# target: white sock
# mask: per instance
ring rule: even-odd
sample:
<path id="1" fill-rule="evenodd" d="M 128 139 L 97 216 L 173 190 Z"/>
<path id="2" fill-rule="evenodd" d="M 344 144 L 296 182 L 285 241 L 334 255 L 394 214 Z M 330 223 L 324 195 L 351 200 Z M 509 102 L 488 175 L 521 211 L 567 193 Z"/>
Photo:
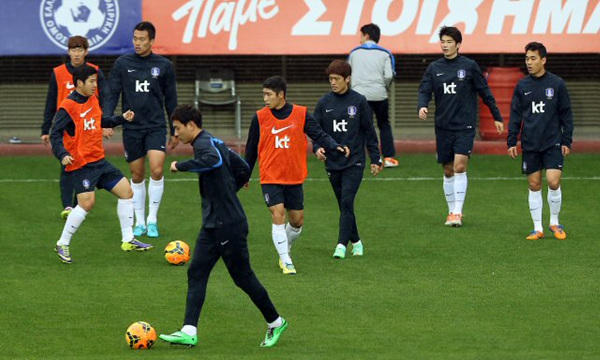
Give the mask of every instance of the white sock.
<path id="1" fill-rule="evenodd" d="M 122 242 L 130 242 L 133 238 L 133 219 L 134 215 L 133 204 L 132 199 L 118 199 L 117 208 L 117 213 L 119 220 L 121 228 L 122 236 Z"/>
<path id="2" fill-rule="evenodd" d="M 455 176 L 449 177 L 444 176 L 443 187 L 444 192 L 447 203 L 448 204 L 449 212 L 450 213 L 454 211 L 455 204 L 454 183 Z"/>
<path id="3" fill-rule="evenodd" d="M 528 199 L 531 216 L 534 224 L 534 230 L 537 231 L 543 232 L 542 221 L 542 211 L 543 207 L 542 194 L 541 190 L 539 191 L 535 191 L 529 190 L 529 195 Z"/>
<path id="4" fill-rule="evenodd" d="M 455 193 L 454 198 L 455 202 L 454 207 L 454 214 L 462 214 L 462 211 L 466 196 L 468 181 L 466 172 L 461 173 L 455 173 L 454 188 Z"/>
<path id="5" fill-rule="evenodd" d="M 85 219 L 88 212 L 86 211 L 78 205 L 70 213 L 67 219 L 60 238 L 57 243 L 57 245 L 70 245 L 70 242 L 73 235 L 78 229 L 82 223 Z"/>
<path id="6" fill-rule="evenodd" d="M 549 206 L 551 216 L 550 217 L 550 225 L 559 225 L 559 214 L 561 209 L 562 201 L 562 194 L 560 186 L 557 190 L 551 190 L 549 187 L 548 190 L 547 199 Z"/>
<path id="7" fill-rule="evenodd" d="M 196 336 L 197 334 L 197 327 L 190 325 L 184 325 L 181 330 L 181 331 L 190 336 Z"/>
<path id="8" fill-rule="evenodd" d="M 145 179 L 140 183 L 135 183 L 131 180 L 131 186 L 134 194 L 132 199 L 133 203 L 133 206 L 135 214 L 136 222 L 136 226 L 141 225 L 145 226 L 145 204 L 146 194 Z"/>
<path id="9" fill-rule="evenodd" d="M 298 228 L 294 227 L 288 222 L 285 226 L 286 235 L 288 240 L 288 254 L 291 250 L 292 246 L 294 242 L 300 235 L 302 231 L 302 226 Z"/>
<path id="10" fill-rule="evenodd" d="M 273 328 L 281 326 L 283 323 L 283 319 L 279 316 L 276 320 L 270 323 L 268 323 L 268 327 L 271 328 Z"/>
<path id="11" fill-rule="evenodd" d="M 148 190 L 149 204 L 149 210 L 148 214 L 147 223 L 157 223 L 157 215 L 160 205 L 164 190 L 164 177 L 159 180 L 153 180 L 151 177 L 149 180 Z"/>
<path id="12" fill-rule="evenodd" d="M 275 247 L 280 257 L 281 261 L 285 264 L 291 264 L 292 262 L 288 250 L 288 240 L 285 229 L 285 225 L 278 225 L 272 224 L 272 239 Z"/>

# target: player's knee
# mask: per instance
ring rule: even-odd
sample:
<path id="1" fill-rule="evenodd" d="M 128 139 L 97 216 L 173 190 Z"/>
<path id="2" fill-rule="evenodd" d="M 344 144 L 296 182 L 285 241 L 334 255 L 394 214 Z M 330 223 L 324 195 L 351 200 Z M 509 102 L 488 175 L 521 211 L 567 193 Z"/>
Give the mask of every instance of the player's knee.
<path id="1" fill-rule="evenodd" d="M 89 212 L 93 207 L 95 203 L 95 200 L 93 199 L 88 199 L 82 200 L 78 199 L 78 206 L 79 206 L 84 210 L 87 212 Z"/>
<path id="2" fill-rule="evenodd" d="M 560 186 L 560 180 L 556 179 L 548 179 L 548 187 L 552 190 L 557 190 Z"/>
<path id="3" fill-rule="evenodd" d="M 163 168 L 162 166 L 158 166 L 151 169 L 151 178 L 156 181 L 158 181 L 162 179 L 163 177 Z"/>
<path id="4" fill-rule="evenodd" d="M 529 182 L 529 189 L 532 191 L 540 191 L 541 189 L 541 183 L 539 182 Z"/>

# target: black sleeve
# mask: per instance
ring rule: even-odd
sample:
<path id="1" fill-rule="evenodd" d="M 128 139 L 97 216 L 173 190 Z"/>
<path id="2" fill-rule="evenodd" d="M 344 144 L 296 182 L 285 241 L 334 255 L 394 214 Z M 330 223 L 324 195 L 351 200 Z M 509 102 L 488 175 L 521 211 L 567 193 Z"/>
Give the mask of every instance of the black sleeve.
<path id="1" fill-rule="evenodd" d="M 245 148 L 245 160 L 249 166 L 250 174 L 252 173 L 254 167 L 258 157 L 258 145 L 260 138 L 260 130 L 257 113 L 255 113 L 252 119 L 248 133 L 248 136 Z"/>
<path id="2" fill-rule="evenodd" d="M 307 111 L 305 120 L 304 131 L 313 142 L 317 144 L 321 147 L 325 148 L 326 151 L 332 152 L 337 151 L 337 149 L 340 145 L 329 135 L 323 130 L 319 124 L 311 114 Z"/>
<path id="3" fill-rule="evenodd" d="M 247 162 L 238 154 L 234 150 L 228 149 L 230 164 L 232 171 L 236 184 L 236 190 L 238 190 L 244 186 L 249 180 L 251 175 L 251 171 L 249 166 Z"/>
<path id="4" fill-rule="evenodd" d="M 322 101 L 319 101 L 316 106 L 314 111 L 313 116 L 315 120 L 322 129 L 323 110 Z M 313 141 L 313 153 L 317 153 L 315 152 L 321 147 L 317 143 Z"/>
<path id="5" fill-rule="evenodd" d="M 194 144 L 194 159 L 176 163 L 176 168 L 180 171 L 198 172 L 197 173 L 213 170 L 223 165 L 223 160 L 220 153 L 214 145 L 210 143 L 210 139 L 202 139 Z"/>
<path id="6" fill-rule="evenodd" d="M 361 126 L 362 130 L 365 134 L 365 138 L 366 146 L 372 164 L 381 165 L 381 159 L 379 149 L 379 144 L 376 132 L 375 131 L 372 119 L 372 111 L 365 97 L 360 104 L 360 112 Z"/>
<path id="7" fill-rule="evenodd" d="M 513 147 L 517 145 L 517 140 L 519 133 L 521 129 L 522 119 L 522 113 L 520 100 L 520 96 L 521 92 L 518 85 L 515 88 L 511 102 L 510 118 L 508 128 L 507 144 L 508 148 Z"/>
<path id="8" fill-rule="evenodd" d="M 104 109 L 103 106 L 105 102 L 107 99 L 109 90 L 108 87 L 107 81 L 103 72 L 99 67 L 98 70 L 98 82 L 97 80 L 99 96 L 98 97 L 99 103 L 101 108 Z"/>
<path id="9" fill-rule="evenodd" d="M 63 139 L 63 135 L 66 129 L 70 126 L 74 128 L 74 124 L 72 118 L 65 109 L 59 109 L 53 121 L 51 130 L 50 131 L 50 138 L 52 150 L 53 153 L 56 158 L 62 161 L 65 156 L 70 155 L 64 147 Z"/>
<path id="10" fill-rule="evenodd" d="M 116 116 L 103 116 L 101 120 L 101 127 L 104 128 L 112 128 L 121 125 L 126 121 L 122 115 L 118 115 Z"/>
<path id="11" fill-rule="evenodd" d="M 430 101 L 431 101 L 432 95 L 433 87 L 430 69 L 431 69 L 432 65 L 430 64 L 423 75 L 421 83 L 419 87 L 417 112 L 423 107 L 427 108 Z"/>
<path id="12" fill-rule="evenodd" d="M 106 99 L 103 100 L 104 105 L 103 109 L 105 114 L 108 116 L 114 115 L 114 112 L 119 101 L 120 96 L 122 91 L 121 68 L 120 63 L 117 58 L 110 72 L 107 86 L 106 95 Z"/>
<path id="13" fill-rule="evenodd" d="M 165 100 L 165 107 L 168 117 L 168 122 L 170 131 L 170 135 L 173 136 L 174 132 L 173 122 L 171 116 L 175 109 L 177 105 L 177 97 L 176 80 L 175 73 L 172 66 L 170 62 L 165 75 L 166 81 L 164 92 Z"/>
<path id="14" fill-rule="evenodd" d="M 561 81 L 561 83 L 559 86 L 558 113 L 559 119 L 562 131 L 562 145 L 566 146 L 569 148 L 571 148 L 574 127 L 573 122 L 573 115 L 572 113 L 570 97 L 564 81 Z"/>
<path id="15" fill-rule="evenodd" d="M 52 72 L 49 83 L 46 101 L 43 122 L 41 128 L 43 136 L 49 134 L 52 125 L 52 121 L 56 113 L 57 109 L 57 104 L 58 88 L 56 82 L 56 77 L 54 71 Z"/>
<path id="16" fill-rule="evenodd" d="M 473 76 L 473 80 L 474 86 L 479 95 L 482 99 L 485 105 L 489 108 L 492 115 L 495 121 L 502 122 L 502 117 L 498 108 L 496 104 L 495 99 L 481 70 L 479 66 L 475 62 L 472 68 Z"/>

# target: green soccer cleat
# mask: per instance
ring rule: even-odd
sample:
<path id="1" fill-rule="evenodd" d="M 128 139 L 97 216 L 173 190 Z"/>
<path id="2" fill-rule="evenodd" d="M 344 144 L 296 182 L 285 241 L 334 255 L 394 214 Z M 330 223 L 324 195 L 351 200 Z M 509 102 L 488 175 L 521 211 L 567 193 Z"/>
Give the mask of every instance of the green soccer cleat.
<path id="1" fill-rule="evenodd" d="M 54 249 L 54 250 L 57 254 L 62 262 L 66 264 L 70 264 L 72 263 L 72 259 L 70 255 L 70 249 L 69 245 L 59 245 L 57 244 Z"/>
<path id="2" fill-rule="evenodd" d="M 182 331 L 178 331 L 171 334 L 159 334 L 159 338 L 166 342 L 168 342 L 173 345 L 183 345 L 187 346 L 192 347 L 196 345 L 198 341 L 197 335 L 193 336 L 188 335 Z"/>
<path id="3" fill-rule="evenodd" d="M 293 264 L 289 263 L 285 263 L 282 269 L 282 273 L 285 275 L 296 275 L 297 273 L 297 272 Z"/>
<path id="4" fill-rule="evenodd" d="M 345 259 L 346 253 L 346 248 L 344 245 L 340 244 L 338 244 L 335 249 L 335 251 L 333 255 L 334 258 L 339 259 Z"/>
<path id="5" fill-rule="evenodd" d="M 153 245 L 151 244 L 144 243 L 136 239 L 134 239 L 130 242 L 122 242 L 121 245 L 122 250 L 127 252 L 128 251 L 145 251 L 149 250 L 153 248 Z"/>
<path id="6" fill-rule="evenodd" d="M 74 208 L 67 206 L 69 207 L 65 207 L 63 211 L 60 214 L 60 215 L 63 220 L 66 220 L 73 209 Z"/>
<path id="7" fill-rule="evenodd" d="M 363 256 L 364 251 L 362 242 L 357 242 L 359 243 L 353 244 L 352 253 L 353 256 Z"/>
<path id="8" fill-rule="evenodd" d="M 288 325 L 288 322 L 284 319 L 282 319 L 282 325 L 278 327 L 272 328 L 268 328 L 266 333 L 265 338 L 261 344 L 259 345 L 262 347 L 271 347 L 275 346 L 283 332 L 287 329 Z M 162 339 L 162 334 L 161 337 Z"/>

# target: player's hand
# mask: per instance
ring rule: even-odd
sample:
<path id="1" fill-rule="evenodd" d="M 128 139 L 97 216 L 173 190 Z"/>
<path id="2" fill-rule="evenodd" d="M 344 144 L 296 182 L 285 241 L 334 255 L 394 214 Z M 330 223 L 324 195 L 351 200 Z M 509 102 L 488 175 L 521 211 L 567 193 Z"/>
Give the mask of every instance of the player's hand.
<path id="1" fill-rule="evenodd" d="M 325 161 L 326 159 L 325 153 L 325 149 L 323 148 L 319 148 L 315 153 L 316 157 L 317 155 L 318 160 Z"/>
<path id="2" fill-rule="evenodd" d="M 376 176 L 381 172 L 383 168 L 382 164 L 371 164 L 371 173 L 375 176 Z"/>
<path id="3" fill-rule="evenodd" d="M 61 164 L 66 166 L 67 165 L 73 164 L 74 160 L 73 156 L 67 155 L 63 157 L 61 161 Z"/>
<path id="4" fill-rule="evenodd" d="M 173 161 L 170 166 L 170 171 L 175 173 L 179 171 L 178 170 L 176 166 L 177 162 L 178 161 Z"/>
<path id="5" fill-rule="evenodd" d="M 515 159 L 518 155 L 517 147 L 515 146 L 508 148 L 508 154 L 511 158 Z"/>
<path id="6" fill-rule="evenodd" d="M 349 147 L 345 145 L 343 145 L 343 148 L 345 153 L 345 157 L 348 158 L 349 158 L 351 152 L 350 151 Z"/>
<path id="7" fill-rule="evenodd" d="M 428 109 L 425 107 L 423 107 L 419 109 L 419 118 L 423 120 L 427 120 Z"/>
<path id="8" fill-rule="evenodd" d="M 561 146 L 562 154 L 564 156 L 568 156 L 570 153 L 570 148 L 564 145 Z"/>
<path id="9" fill-rule="evenodd" d="M 110 139 L 114 134 L 114 130 L 111 128 L 103 128 L 103 137 L 107 139 Z"/>
<path id="10" fill-rule="evenodd" d="M 247 190 L 248 188 L 249 190 L 249 182 L 246 182 L 243 186 L 243 188 Z"/>
<path id="11" fill-rule="evenodd" d="M 49 135 L 47 134 L 45 135 L 41 135 L 40 138 L 41 140 L 44 145 L 48 145 L 49 141 Z"/>
<path id="12" fill-rule="evenodd" d="M 495 126 L 498 132 L 498 134 L 502 134 L 504 130 L 504 126 L 503 122 L 499 121 L 494 121 Z"/>
<path id="13" fill-rule="evenodd" d="M 126 121 L 130 122 L 133 121 L 134 117 L 135 117 L 135 113 L 133 111 L 129 110 L 126 112 L 122 114 L 124 115 L 122 115 Z"/>
<path id="14" fill-rule="evenodd" d="M 174 136 L 170 136 L 170 138 L 168 142 L 168 144 L 171 150 L 172 150 L 179 145 L 179 138 L 173 135 Z"/>

